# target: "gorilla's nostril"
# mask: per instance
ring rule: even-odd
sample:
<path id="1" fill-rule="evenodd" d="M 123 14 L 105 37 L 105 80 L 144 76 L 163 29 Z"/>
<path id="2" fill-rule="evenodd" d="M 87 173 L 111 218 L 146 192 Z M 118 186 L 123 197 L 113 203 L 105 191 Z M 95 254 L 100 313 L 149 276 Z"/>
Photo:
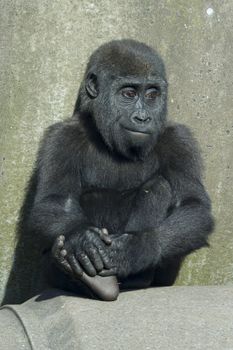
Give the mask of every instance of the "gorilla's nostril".
<path id="1" fill-rule="evenodd" d="M 140 124 L 144 123 L 148 123 L 152 120 L 151 119 L 150 117 L 138 116 L 134 116 L 133 118 L 133 122 L 134 121 L 137 123 L 142 123 Z"/>
<path id="2" fill-rule="evenodd" d="M 148 116 L 145 120 L 145 123 L 149 123 L 151 120 L 150 116 L 149 118 Z"/>
<path id="3" fill-rule="evenodd" d="M 140 123 L 144 121 L 144 119 L 138 116 L 135 116 L 134 119 L 135 121 Z"/>

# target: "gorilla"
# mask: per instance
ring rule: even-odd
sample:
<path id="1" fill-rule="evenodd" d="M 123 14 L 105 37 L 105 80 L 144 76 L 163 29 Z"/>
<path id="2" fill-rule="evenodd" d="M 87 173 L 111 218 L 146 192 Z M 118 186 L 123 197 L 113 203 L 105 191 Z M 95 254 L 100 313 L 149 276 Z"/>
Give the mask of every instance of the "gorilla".
<path id="1" fill-rule="evenodd" d="M 91 56 L 80 88 L 72 117 L 49 127 L 41 143 L 33 173 L 29 183 L 18 226 L 18 239 L 13 267 L 9 279 L 3 303 L 19 303 L 49 287 L 59 288 L 79 295 L 108 300 L 116 299 L 120 290 L 173 285 L 184 258 L 188 254 L 208 244 L 208 236 L 213 231 L 214 223 L 211 213 L 211 202 L 202 182 L 202 163 L 197 143 L 187 126 L 167 121 L 167 83 L 164 63 L 158 53 L 145 44 L 132 40 L 115 40 L 101 46 Z"/>

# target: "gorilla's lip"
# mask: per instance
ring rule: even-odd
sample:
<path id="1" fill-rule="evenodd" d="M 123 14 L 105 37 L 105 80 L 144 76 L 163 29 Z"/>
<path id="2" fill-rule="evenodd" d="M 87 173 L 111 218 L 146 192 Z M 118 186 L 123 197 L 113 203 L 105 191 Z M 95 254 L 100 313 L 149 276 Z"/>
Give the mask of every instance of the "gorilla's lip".
<path id="1" fill-rule="evenodd" d="M 151 134 L 147 131 L 139 130 L 138 129 L 136 130 L 134 129 L 124 128 L 126 131 L 130 133 L 135 135 L 136 136 L 144 135 L 147 136 Z"/>

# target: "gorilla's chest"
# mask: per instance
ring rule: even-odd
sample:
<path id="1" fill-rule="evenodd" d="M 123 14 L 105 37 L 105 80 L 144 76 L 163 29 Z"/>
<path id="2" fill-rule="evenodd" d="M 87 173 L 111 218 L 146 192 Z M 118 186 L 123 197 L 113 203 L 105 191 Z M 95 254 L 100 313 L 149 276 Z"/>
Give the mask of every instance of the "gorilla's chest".
<path id="1" fill-rule="evenodd" d="M 114 198 L 119 198 L 118 194 L 124 194 L 129 190 L 137 190 L 157 172 L 159 167 L 159 164 L 156 153 L 145 161 L 131 161 L 115 159 L 112 155 L 112 157 L 104 155 L 99 152 L 91 153 L 88 149 L 87 152 L 86 157 L 82 159 L 81 168 L 81 182 L 83 188 L 93 189 L 103 189 L 103 195 L 115 194 Z"/>
<path id="2" fill-rule="evenodd" d="M 96 154 L 95 162 L 90 162 L 88 156 L 82 166 L 82 190 L 80 203 L 90 223 L 98 227 L 106 227 L 111 232 L 115 233 L 124 230 L 142 230 L 145 228 L 153 227 L 163 219 L 171 202 L 171 190 L 169 184 L 162 176 L 158 174 L 159 163 L 155 155 L 146 162 L 118 162 L 112 159 L 100 158 L 100 154 Z"/>
<path id="3" fill-rule="evenodd" d="M 80 202 L 83 209 L 90 222 L 95 226 L 100 227 L 105 227 L 109 230 L 113 232 L 116 230 L 123 229 L 128 221 L 128 218 L 131 212 L 134 201 L 137 195 L 137 191 L 133 190 L 125 191 L 121 191 L 106 189 L 87 189 L 83 191 L 81 197 Z"/>
<path id="4" fill-rule="evenodd" d="M 106 227 L 110 233 L 115 233 L 125 230 L 132 231 L 139 231 L 148 228 L 153 228 L 162 220 L 163 220 L 172 201 L 172 196 L 170 187 L 167 181 L 159 175 L 155 175 L 152 179 L 137 187 L 126 190 L 122 190 L 101 188 L 84 188 L 80 199 L 80 203 L 88 219 L 94 226 L 101 227 Z"/>

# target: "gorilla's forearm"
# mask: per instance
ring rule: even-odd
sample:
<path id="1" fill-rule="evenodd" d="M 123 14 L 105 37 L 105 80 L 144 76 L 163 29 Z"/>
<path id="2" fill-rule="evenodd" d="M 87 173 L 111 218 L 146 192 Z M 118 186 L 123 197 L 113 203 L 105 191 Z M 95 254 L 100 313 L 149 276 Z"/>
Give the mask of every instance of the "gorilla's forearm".
<path id="1" fill-rule="evenodd" d="M 186 255 L 195 250 L 207 245 L 207 241 L 208 235 L 212 232 L 214 224 L 213 219 L 208 209 L 201 205 L 188 205 L 182 207 L 176 208 L 170 216 L 165 219 L 161 225 L 153 230 L 142 232 L 127 232 L 128 237 L 123 244 L 120 240 L 120 235 L 113 243 L 112 248 L 116 250 L 112 253 L 113 262 L 117 267 L 119 277 L 125 277 L 131 274 L 137 273 L 157 265 L 163 259 L 168 259 Z"/>
<path id="2" fill-rule="evenodd" d="M 175 209 L 175 211 L 156 229 L 158 236 L 158 242 L 161 249 L 161 258 L 172 258 L 178 256 L 184 256 L 195 250 L 207 245 L 207 238 L 212 231 L 214 226 L 214 221 L 209 210 L 202 205 L 187 205 Z"/>
<path id="3" fill-rule="evenodd" d="M 82 230 L 83 228 L 87 226 L 87 221 L 83 214 L 78 207 L 73 205 L 68 208 L 67 204 L 67 199 L 60 197 L 52 198 L 54 197 L 50 197 L 35 203 L 28 216 L 26 220 L 26 229 L 30 231 L 34 232 L 41 238 L 41 243 L 47 247 L 47 248 L 51 247 L 55 240 L 58 235 L 63 235 L 67 237 Z"/>
<path id="4" fill-rule="evenodd" d="M 152 231 L 140 232 L 128 232 L 118 236 L 112 237 L 112 243 L 109 248 L 110 252 L 110 258 L 112 262 L 112 265 L 116 267 L 118 277 L 123 278 L 136 273 L 140 272 L 156 265 L 160 256 L 160 248 L 158 242 L 158 237 L 156 232 L 151 230 Z"/>

